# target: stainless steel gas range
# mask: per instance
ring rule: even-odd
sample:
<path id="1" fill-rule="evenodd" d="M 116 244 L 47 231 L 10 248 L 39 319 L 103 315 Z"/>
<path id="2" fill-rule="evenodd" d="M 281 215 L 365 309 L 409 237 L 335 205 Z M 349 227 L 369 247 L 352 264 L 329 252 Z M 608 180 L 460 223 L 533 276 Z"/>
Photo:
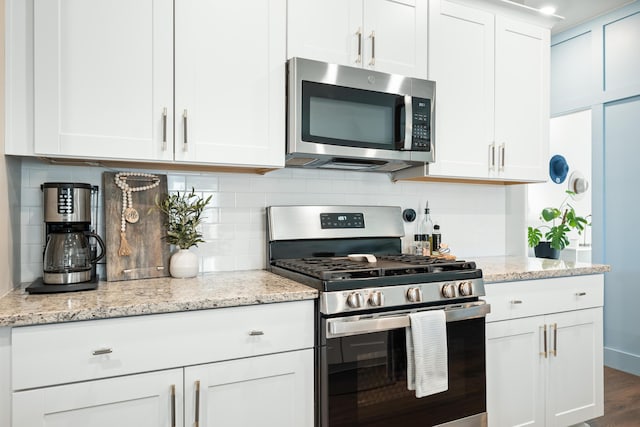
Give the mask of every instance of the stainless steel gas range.
<path id="1" fill-rule="evenodd" d="M 271 206 L 267 210 L 269 268 L 273 272 L 316 288 L 321 292 L 317 304 L 316 369 L 317 422 L 318 427 L 437 426 L 486 426 L 485 317 L 491 307 L 479 298 L 484 295 L 482 272 L 473 262 L 401 254 L 401 238 L 404 234 L 400 207 L 386 206 Z M 445 390 L 419 398 L 407 385 L 407 339 L 413 314 L 440 309 L 446 320 L 446 371 L 449 386 Z"/>

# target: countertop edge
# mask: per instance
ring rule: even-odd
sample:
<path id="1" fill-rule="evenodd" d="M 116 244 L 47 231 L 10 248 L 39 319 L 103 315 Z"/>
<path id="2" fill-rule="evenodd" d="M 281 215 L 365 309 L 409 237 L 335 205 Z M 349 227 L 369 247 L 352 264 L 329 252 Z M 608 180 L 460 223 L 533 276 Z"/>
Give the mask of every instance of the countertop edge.
<path id="1" fill-rule="evenodd" d="M 315 290 L 296 293 L 287 293 L 286 296 L 258 295 L 253 298 L 233 298 L 204 300 L 175 303 L 163 303 L 142 305 L 137 304 L 126 307 L 117 307 L 119 315 L 113 315 L 110 308 L 69 310 L 52 313 L 32 313 L 13 315 L 4 317 L 0 316 L 0 327 L 16 327 L 90 320 L 112 319 L 114 318 L 183 312 L 265 304 L 311 300 L 317 299 L 319 293 Z"/>

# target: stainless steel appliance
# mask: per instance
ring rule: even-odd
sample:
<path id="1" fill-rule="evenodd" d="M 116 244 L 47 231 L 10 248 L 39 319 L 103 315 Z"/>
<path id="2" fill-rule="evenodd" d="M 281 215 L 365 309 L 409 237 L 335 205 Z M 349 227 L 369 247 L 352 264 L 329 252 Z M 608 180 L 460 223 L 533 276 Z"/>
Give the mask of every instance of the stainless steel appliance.
<path id="1" fill-rule="evenodd" d="M 400 208 L 381 206 L 272 206 L 267 209 L 269 269 L 273 272 L 316 288 L 320 291 L 317 307 L 316 367 L 317 427 L 435 426 L 486 426 L 485 317 L 491 307 L 478 297 L 485 295 L 482 272 L 473 262 L 401 254 L 401 238 L 404 234 Z M 448 391 L 419 398 L 407 386 L 406 328 L 410 325 L 408 314 L 426 310 L 444 310 L 446 318 Z"/>
<path id="2" fill-rule="evenodd" d="M 43 260 L 43 277 L 27 288 L 28 293 L 45 293 L 95 289 L 98 282 L 95 265 L 104 256 L 105 250 L 104 242 L 95 232 L 92 222 L 92 208 L 96 210 L 98 187 L 83 183 L 50 182 L 42 184 L 45 228 L 45 246 Z M 100 248 L 99 255 L 96 243 Z"/>
<path id="3" fill-rule="evenodd" d="M 294 167 L 344 169 L 365 171 L 392 172 L 434 161 L 435 111 L 435 82 L 298 58 L 288 60 L 288 111 L 287 156 L 286 165 Z"/>

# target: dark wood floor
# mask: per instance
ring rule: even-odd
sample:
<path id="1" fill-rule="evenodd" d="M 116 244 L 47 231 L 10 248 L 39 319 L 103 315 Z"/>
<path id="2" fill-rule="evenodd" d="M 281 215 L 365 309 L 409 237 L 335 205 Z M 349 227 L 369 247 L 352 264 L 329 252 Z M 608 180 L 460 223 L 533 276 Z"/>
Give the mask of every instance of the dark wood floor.
<path id="1" fill-rule="evenodd" d="M 590 421 L 587 424 L 592 427 L 640 427 L 640 377 L 610 368 L 605 367 L 604 372 L 604 416 Z"/>

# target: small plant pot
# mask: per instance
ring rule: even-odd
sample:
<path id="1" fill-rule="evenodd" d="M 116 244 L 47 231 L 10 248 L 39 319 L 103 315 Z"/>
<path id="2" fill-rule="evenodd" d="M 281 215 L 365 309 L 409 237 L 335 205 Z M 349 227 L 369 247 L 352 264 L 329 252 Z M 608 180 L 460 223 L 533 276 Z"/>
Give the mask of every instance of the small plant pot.
<path id="1" fill-rule="evenodd" d="M 197 276 L 199 269 L 199 259 L 197 255 L 187 249 L 181 249 L 171 256 L 169 268 L 170 275 L 175 278 L 191 278 Z"/>
<path id="2" fill-rule="evenodd" d="M 559 259 L 560 255 L 560 250 L 551 247 L 550 244 L 552 242 L 545 241 L 541 241 L 538 245 L 534 247 L 534 253 L 536 257 L 541 258 L 555 259 Z"/>

